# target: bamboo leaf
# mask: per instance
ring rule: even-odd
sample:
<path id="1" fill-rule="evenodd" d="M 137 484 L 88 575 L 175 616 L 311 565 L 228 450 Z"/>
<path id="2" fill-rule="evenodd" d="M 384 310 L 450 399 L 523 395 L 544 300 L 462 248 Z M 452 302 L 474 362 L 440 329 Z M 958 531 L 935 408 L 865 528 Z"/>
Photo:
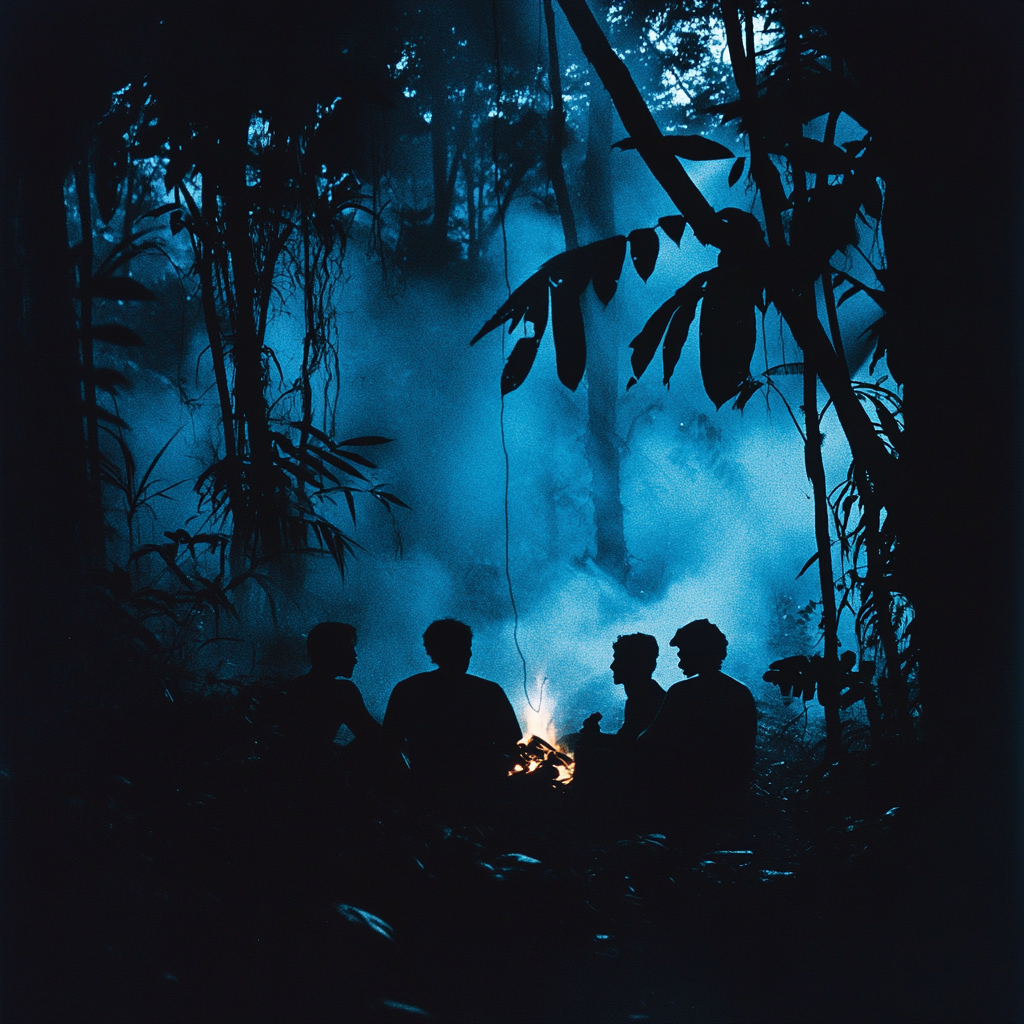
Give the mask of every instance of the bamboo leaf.
<path id="1" fill-rule="evenodd" d="M 807 561 L 794 579 L 798 579 L 819 559 L 819 553 L 816 551 Z"/>

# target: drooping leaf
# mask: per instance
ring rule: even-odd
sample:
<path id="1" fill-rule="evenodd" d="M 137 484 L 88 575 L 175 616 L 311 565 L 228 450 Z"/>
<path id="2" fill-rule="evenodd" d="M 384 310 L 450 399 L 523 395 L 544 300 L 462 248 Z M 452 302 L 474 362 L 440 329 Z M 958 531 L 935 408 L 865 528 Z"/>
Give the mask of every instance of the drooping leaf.
<path id="1" fill-rule="evenodd" d="M 139 220 L 147 218 L 157 218 L 168 212 L 180 209 L 179 204 L 173 202 L 160 205 L 153 209 L 139 215 Z"/>
<path id="2" fill-rule="evenodd" d="M 359 437 L 344 440 L 337 443 L 339 447 L 349 447 L 370 446 L 391 443 L 393 439 L 379 436 L 361 436 Z"/>
<path id="3" fill-rule="evenodd" d="M 790 362 L 777 365 L 766 370 L 765 374 L 769 376 L 784 375 L 798 375 L 802 376 L 804 372 L 804 362 Z"/>
<path id="4" fill-rule="evenodd" d="M 594 292 L 603 304 L 607 305 L 615 293 L 626 253 L 626 238 L 620 234 L 593 244 L 592 277 Z"/>
<path id="5" fill-rule="evenodd" d="M 664 143 L 671 152 L 678 157 L 689 160 L 698 161 L 714 160 L 731 158 L 734 154 L 724 145 L 700 135 L 670 135 L 663 137 Z M 612 148 L 617 148 L 623 151 L 637 149 L 637 143 L 631 137 L 612 144 Z"/>
<path id="6" fill-rule="evenodd" d="M 539 346 L 539 339 L 531 337 L 525 337 L 518 340 L 507 360 L 501 378 L 501 394 L 505 395 L 520 387 L 528 375 L 534 362 Z"/>
<path id="7" fill-rule="evenodd" d="M 154 301 L 157 297 L 152 291 L 135 279 L 123 276 L 111 276 L 107 277 L 95 278 L 88 283 L 88 290 L 93 298 L 126 301 Z"/>
<path id="8" fill-rule="evenodd" d="M 655 269 L 660 245 L 656 230 L 651 228 L 633 230 L 628 237 L 631 256 L 634 268 L 643 281 L 647 281 Z"/>
<path id="9" fill-rule="evenodd" d="M 551 288 L 551 317 L 556 356 L 556 366 L 559 379 L 570 390 L 575 391 L 581 380 L 586 366 L 586 350 L 584 325 L 580 303 L 580 293 L 573 284 L 567 282 Z"/>
<path id="10" fill-rule="evenodd" d="M 728 183 L 729 187 L 734 186 L 739 180 L 745 165 L 745 157 L 739 157 L 733 164 L 730 170 L 728 178 Z"/>
<path id="11" fill-rule="evenodd" d="M 673 315 L 679 307 L 678 291 L 667 300 L 651 315 L 638 335 L 634 338 L 629 347 L 634 350 L 631 357 L 631 366 L 635 378 L 639 379 L 651 362 Z"/>
<path id="12" fill-rule="evenodd" d="M 513 330 L 518 323 L 524 319 L 530 320 L 535 326 L 539 324 L 546 324 L 548 301 L 548 273 L 543 266 L 541 269 L 516 288 L 508 298 L 470 341 L 470 345 L 475 345 L 481 338 L 506 322 L 510 322 L 509 331 Z"/>
<path id="13" fill-rule="evenodd" d="M 143 339 L 134 331 L 120 324 L 112 323 L 105 324 L 92 324 L 90 333 L 94 340 L 103 342 L 121 347 L 139 347 L 144 345 Z"/>
<path id="14" fill-rule="evenodd" d="M 681 215 L 672 215 L 659 218 L 658 224 L 670 239 L 678 246 L 684 234 L 686 223 L 685 217 Z"/>
<path id="15" fill-rule="evenodd" d="M 806 562 L 795 578 L 798 579 L 819 559 L 819 552 L 816 551 Z"/>
<path id="16" fill-rule="evenodd" d="M 93 382 L 97 388 L 110 394 L 117 394 L 119 389 L 128 390 L 131 386 L 131 382 L 118 370 L 108 367 L 93 367 Z"/>
<path id="17" fill-rule="evenodd" d="M 679 136 L 667 136 L 666 140 L 672 152 L 678 157 L 695 161 L 703 161 L 733 158 L 733 152 L 725 146 L 701 135 L 681 135 Z"/>
<path id="18" fill-rule="evenodd" d="M 389 942 L 395 942 L 394 930 L 388 923 L 379 917 L 355 906 L 344 904 L 338 904 L 335 908 L 340 917 L 350 923 L 367 929 Z"/>
<path id="19" fill-rule="evenodd" d="M 129 424 L 120 417 L 110 412 L 98 404 L 91 402 L 82 402 L 83 414 L 93 416 L 97 421 L 110 424 L 121 430 L 130 430 Z"/>
<path id="20" fill-rule="evenodd" d="M 707 273 L 700 324 L 700 358 L 702 377 L 706 393 L 718 409 L 738 393 L 747 377 L 756 342 L 756 329 L 753 303 L 741 277 L 722 268 L 717 268 Z"/>
<path id="21" fill-rule="evenodd" d="M 852 163 L 852 156 L 837 146 L 804 137 L 797 137 L 789 141 L 784 151 L 787 157 L 805 171 L 817 174 L 841 174 L 850 170 Z"/>
<path id="22" fill-rule="evenodd" d="M 735 410 L 742 412 L 752 396 L 761 388 L 764 386 L 764 382 L 748 377 L 742 384 L 737 398 L 732 407 Z"/>
<path id="23" fill-rule="evenodd" d="M 700 274 L 693 278 L 676 293 L 676 297 L 679 301 L 678 308 L 667 329 L 663 349 L 663 383 L 668 386 L 686 340 L 696 312 L 697 305 L 703 295 L 705 282 L 707 278 L 707 274 Z"/>

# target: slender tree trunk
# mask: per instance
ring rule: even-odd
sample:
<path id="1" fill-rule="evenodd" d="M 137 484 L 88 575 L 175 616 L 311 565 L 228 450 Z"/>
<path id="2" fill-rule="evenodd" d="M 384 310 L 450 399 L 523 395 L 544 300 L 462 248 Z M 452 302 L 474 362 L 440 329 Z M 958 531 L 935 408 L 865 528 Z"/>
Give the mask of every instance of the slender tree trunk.
<path id="1" fill-rule="evenodd" d="M 273 477 L 273 459 L 264 387 L 263 360 L 256 315 L 257 275 L 249 226 L 246 180 L 248 121 L 242 125 L 243 131 L 227 161 L 222 190 L 227 245 L 230 253 L 236 317 L 233 356 L 236 375 L 235 391 L 240 443 L 243 423 L 247 441 L 249 502 L 253 511 L 253 535 L 242 539 L 244 547 L 252 553 L 258 549 L 266 555 L 279 551 L 281 538 L 276 527 L 275 505 L 277 497 Z"/>
<path id="2" fill-rule="evenodd" d="M 552 106 L 549 116 L 549 132 L 547 162 L 549 176 L 551 180 L 562 224 L 566 250 L 574 249 L 579 245 L 575 220 L 566 182 L 563 161 L 565 119 L 554 13 L 551 0 L 543 0 L 549 51 L 549 80 Z"/>
<path id="3" fill-rule="evenodd" d="M 628 578 L 629 566 L 620 483 L 621 457 L 617 426 L 618 382 L 618 344 L 615 329 L 608 331 L 607 318 L 595 296 L 588 292 L 584 297 L 584 308 L 589 310 L 587 384 L 589 431 L 586 452 L 592 479 L 591 489 L 595 518 L 596 563 L 616 579 L 623 582 Z M 610 97 L 599 82 L 591 86 L 586 154 L 581 195 L 588 233 L 594 240 L 615 234 L 615 206 L 609 166 L 613 111 Z"/>
<path id="4" fill-rule="evenodd" d="M 817 379 L 812 365 L 807 362 L 805 353 L 804 381 L 805 443 L 805 463 L 807 475 L 812 485 L 814 512 L 814 523 L 822 601 L 823 652 L 825 669 L 823 678 L 819 683 L 819 696 L 825 712 L 826 730 L 826 761 L 833 761 L 842 754 L 841 722 L 838 704 L 838 652 L 837 613 L 830 538 L 826 480 L 821 452 L 822 437 L 818 420 L 817 397 Z"/>
<path id="5" fill-rule="evenodd" d="M 79 279 L 80 339 L 88 477 L 88 558 L 95 567 L 102 567 L 104 563 L 104 526 L 103 497 L 98 428 L 98 409 L 95 381 L 92 330 L 93 322 L 93 302 L 90 288 L 93 270 L 93 229 L 88 156 L 77 161 L 74 173 L 82 238 L 79 260 Z"/>

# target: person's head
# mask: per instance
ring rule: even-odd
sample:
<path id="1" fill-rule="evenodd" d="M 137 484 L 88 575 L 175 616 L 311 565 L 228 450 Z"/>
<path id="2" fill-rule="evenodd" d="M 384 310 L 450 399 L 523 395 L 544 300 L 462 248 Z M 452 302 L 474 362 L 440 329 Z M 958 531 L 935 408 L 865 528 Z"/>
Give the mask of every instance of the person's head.
<path id="1" fill-rule="evenodd" d="M 690 676 L 719 669 L 726 656 L 728 642 L 724 634 L 713 624 L 707 618 L 693 621 L 679 629 L 671 641 L 671 646 L 678 648 L 679 666 L 687 676 Z"/>
<path id="2" fill-rule="evenodd" d="M 356 629 L 347 623 L 335 622 L 321 622 L 311 629 L 307 638 L 307 650 L 312 669 L 334 676 L 350 677 L 357 661 L 355 650 L 356 638 Z"/>
<path id="3" fill-rule="evenodd" d="M 656 638 L 648 634 L 636 633 L 619 637 L 613 645 L 613 661 L 610 666 L 615 684 L 620 685 L 639 679 L 647 679 L 652 676 L 657 664 L 659 649 Z"/>
<path id="4" fill-rule="evenodd" d="M 472 632 L 469 626 L 457 620 L 448 618 L 436 621 L 429 625 L 423 635 L 423 642 L 427 654 L 439 669 L 463 673 L 467 671 L 471 656 Z"/>

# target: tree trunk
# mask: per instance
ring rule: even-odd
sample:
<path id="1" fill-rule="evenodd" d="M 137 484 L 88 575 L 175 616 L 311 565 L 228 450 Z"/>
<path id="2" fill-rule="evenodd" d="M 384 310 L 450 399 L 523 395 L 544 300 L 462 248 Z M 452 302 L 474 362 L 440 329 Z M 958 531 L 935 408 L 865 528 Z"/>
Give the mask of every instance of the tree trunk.
<path id="1" fill-rule="evenodd" d="M 591 489 L 595 519 L 596 563 L 618 581 L 625 582 L 629 572 L 628 550 L 625 539 L 620 474 L 621 453 L 617 429 L 618 377 L 618 333 L 611 328 L 597 298 L 588 292 L 583 301 L 591 314 L 588 319 L 587 391 L 589 426 L 586 454 L 592 477 Z M 591 85 L 586 156 L 580 193 L 590 240 L 608 237 L 615 233 L 615 211 L 609 164 L 613 111 L 610 97 L 598 81 Z"/>
<path id="2" fill-rule="evenodd" d="M 79 324 L 85 424 L 88 479 L 88 519 L 87 554 L 89 562 L 97 569 L 104 566 L 105 527 L 98 427 L 98 408 L 95 381 L 92 332 L 93 322 L 93 302 L 90 289 L 93 271 L 93 230 L 90 181 L 88 156 L 84 156 L 76 165 L 74 173 L 82 238 L 78 264 L 79 295 Z"/>
<path id="3" fill-rule="evenodd" d="M 830 537 L 826 479 L 821 452 L 822 438 L 818 419 L 817 396 L 817 378 L 812 365 L 807 360 L 805 355 L 804 373 L 805 453 L 805 465 L 808 478 L 812 485 L 814 513 L 814 524 L 822 602 L 822 618 L 824 674 L 819 683 L 819 699 L 825 711 L 826 733 L 825 761 L 830 764 L 842 754 L 842 726 L 838 704 L 838 649 L 837 616 Z"/>

